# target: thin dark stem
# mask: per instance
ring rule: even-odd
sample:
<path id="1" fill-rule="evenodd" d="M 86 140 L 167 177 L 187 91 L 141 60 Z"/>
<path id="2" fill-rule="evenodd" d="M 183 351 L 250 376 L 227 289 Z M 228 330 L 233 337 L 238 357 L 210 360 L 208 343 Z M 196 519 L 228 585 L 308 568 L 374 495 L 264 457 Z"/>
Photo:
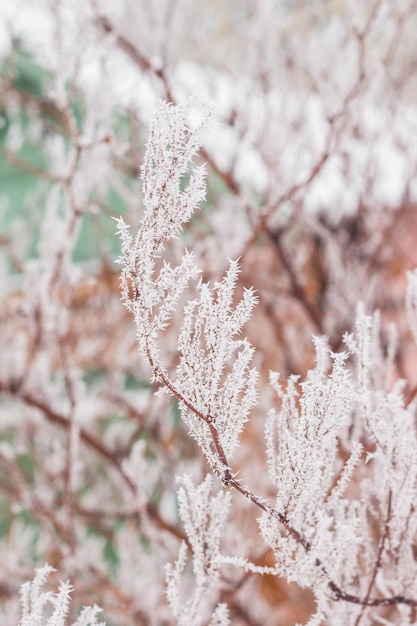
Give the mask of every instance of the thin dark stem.
<path id="1" fill-rule="evenodd" d="M 318 333 L 322 334 L 324 333 L 322 320 L 318 312 L 308 299 L 308 298 L 303 287 L 299 281 L 297 275 L 289 258 L 284 249 L 281 239 L 282 232 L 274 233 L 267 228 L 266 231 L 273 243 L 280 260 L 286 271 L 290 281 L 292 295 L 301 305 Z"/>
<path id="2" fill-rule="evenodd" d="M 0 380 L 0 392 L 11 394 L 19 399 L 24 403 L 38 409 L 48 421 L 66 429 L 70 428 L 70 423 L 67 417 L 61 414 L 55 410 L 45 402 L 30 392 L 22 389 L 13 389 Z M 84 428 L 80 428 L 79 433 L 79 437 L 82 442 L 102 457 L 109 465 L 113 467 L 133 494 L 136 494 L 136 486 L 123 469 L 118 455 L 110 450 L 98 439 Z M 155 525 L 160 529 L 168 532 L 182 541 L 189 543 L 186 535 L 177 527 L 162 518 L 155 506 L 148 502 L 146 505 L 146 512 Z"/>
<path id="3" fill-rule="evenodd" d="M 376 558 L 369 582 L 365 598 L 366 603 L 370 598 L 371 593 L 375 584 L 376 576 L 381 565 L 382 557 L 385 546 L 389 533 L 389 524 L 391 517 L 392 493 L 390 489 L 388 496 L 387 509 L 385 519 L 385 523 L 383 531 L 379 541 L 378 550 Z M 354 626 L 359 626 L 365 611 L 367 605 L 363 604 L 361 610 L 356 619 Z"/>
<path id="4" fill-rule="evenodd" d="M 206 416 L 193 405 L 181 392 L 176 389 L 175 385 L 156 363 L 148 347 L 147 356 L 153 372 L 156 379 L 168 388 L 171 393 L 195 415 L 209 426 L 211 437 L 223 469 L 223 474 L 220 478 L 225 485 L 231 487 L 240 493 L 253 504 L 283 525 L 290 536 L 308 553 L 311 549 L 311 544 L 300 531 L 292 527 L 285 516 L 258 496 L 245 487 L 234 477 L 220 440 L 219 434 L 215 426 L 215 421 L 210 417 Z M 375 567 L 377 571 L 371 576 L 371 580 L 366 597 L 361 597 L 345 592 L 329 577 L 325 565 L 318 557 L 315 561 L 315 566 L 319 568 L 328 580 L 327 585 L 335 601 L 344 601 L 360 605 L 364 607 L 370 606 L 377 607 L 392 606 L 400 604 L 405 604 L 409 606 L 417 606 L 417 600 L 400 595 L 393 596 L 386 598 L 378 598 L 370 597 L 376 574 L 381 562 L 384 546 L 388 533 L 388 525 L 391 508 L 391 497 L 390 495 L 387 517 Z"/>
<path id="5" fill-rule="evenodd" d="M 176 100 L 172 92 L 164 67 L 160 67 L 156 68 L 145 55 L 140 52 L 128 39 L 119 33 L 116 33 L 116 45 L 143 71 L 149 73 L 158 79 L 162 87 L 164 94 L 164 98 L 169 102 L 175 104 Z M 240 195 L 240 188 L 238 184 L 230 171 L 226 171 L 219 167 L 211 155 L 201 146 L 200 151 L 203 160 L 205 160 L 212 170 L 235 195 Z M 115 34 L 115 27 L 106 16 L 100 16 L 97 20 L 98 26 L 107 33 Z"/>

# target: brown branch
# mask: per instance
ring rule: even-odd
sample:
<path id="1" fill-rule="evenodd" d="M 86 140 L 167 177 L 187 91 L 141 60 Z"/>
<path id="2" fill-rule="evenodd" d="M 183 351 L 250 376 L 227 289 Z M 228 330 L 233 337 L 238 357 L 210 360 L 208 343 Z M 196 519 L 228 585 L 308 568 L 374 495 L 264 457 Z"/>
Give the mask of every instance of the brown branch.
<path id="1" fill-rule="evenodd" d="M 49 421 L 63 428 L 67 429 L 71 426 L 66 416 L 59 413 L 45 402 L 30 392 L 22 389 L 16 389 L 0 380 L 0 392 L 6 393 L 16 397 L 24 403 L 39 410 L 45 417 Z M 136 486 L 124 471 L 120 462 L 118 455 L 110 450 L 98 439 L 84 428 L 81 427 L 79 433 L 80 440 L 86 445 L 93 450 L 114 468 L 121 477 L 132 493 L 136 494 Z M 180 540 L 189 543 L 186 535 L 177 527 L 162 518 L 155 506 L 148 502 L 146 505 L 146 512 L 155 525 L 160 529 L 168 532 Z"/>
<path id="2" fill-rule="evenodd" d="M 294 200 L 298 193 L 306 189 L 323 168 L 330 157 L 329 145 L 330 143 L 330 136 L 329 136 L 326 147 L 310 171 L 307 177 L 303 181 L 295 184 L 282 194 L 267 207 L 266 211 L 260 216 L 257 223 L 254 227 L 250 236 L 246 242 L 239 256 L 241 259 L 246 256 L 249 250 L 260 235 L 263 232 L 267 229 L 269 221 L 272 215 L 283 204 Z"/>
<path id="3" fill-rule="evenodd" d="M 25 502 L 29 504 L 31 512 L 38 521 L 40 525 L 44 524 L 52 528 L 54 532 L 66 542 L 68 539 L 67 530 L 65 525 L 57 518 L 54 512 L 46 508 L 35 496 L 32 489 L 27 486 L 25 478 L 17 465 L 0 452 L 0 462 L 7 467 L 7 474 L 12 479 L 11 484 L 1 481 L 0 484 L 1 489 L 5 491 L 13 497 L 19 498 L 21 502 Z"/>
<path id="4" fill-rule="evenodd" d="M 75 518 L 74 517 L 74 463 L 79 437 L 79 428 L 75 418 L 77 400 L 71 373 L 71 365 L 68 347 L 63 338 L 58 337 L 58 344 L 67 395 L 69 400 L 70 408 L 67 418 L 68 424 L 68 432 L 66 454 L 64 476 L 64 504 L 66 515 L 66 523 L 68 543 L 72 555 L 75 555 L 76 545 Z"/>
<path id="5" fill-rule="evenodd" d="M 29 174 L 34 177 L 42 179 L 49 183 L 56 183 L 60 180 L 49 173 L 49 172 L 36 166 L 29 162 L 20 158 L 18 155 L 1 145 L 0 150 L 0 155 L 14 167 Z"/>
<path id="6" fill-rule="evenodd" d="M 333 599 L 337 601 L 342 600 L 351 603 L 365 606 L 366 607 L 387 607 L 402 604 L 412 607 L 417 607 L 417 600 L 406 597 L 400 594 L 385 598 L 363 598 L 344 592 L 331 580 L 328 585 L 333 594 Z"/>
<path id="7" fill-rule="evenodd" d="M 272 242 L 282 264 L 286 271 L 290 281 L 292 295 L 299 302 L 318 333 L 323 334 L 324 330 L 322 320 L 318 312 L 308 299 L 304 289 L 300 282 L 288 256 L 285 251 L 281 239 L 282 231 L 278 231 L 277 233 L 273 233 L 270 229 L 266 228 L 266 232 Z"/>
<path id="8" fill-rule="evenodd" d="M 162 68 L 155 67 L 147 57 L 147 56 L 143 54 L 125 37 L 119 33 L 117 33 L 115 27 L 106 16 L 99 16 L 96 21 L 96 22 L 100 29 L 106 33 L 115 36 L 117 46 L 143 71 L 151 74 L 159 79 L 162 85 L 166 99 L 170 102 L 174 102 L 170 88 L 165 74 Z"/>
<path id="9" fill-rule="evenodd" d="M 369 601 L 372 589 L 374 587 L 378 571 L 381 565 L 382 557 L 389 532 L 389 524 L 391 517 L 392 491 L 390 490 L 388 495 L 387 510 L 385 518 L 385 523 L 383 531 L 379 541 L 378 551 L 369 582 L 365 598 L 365 604 L 363 604 L 361 609 L 353 626 L 359 626 L 366 609 L 366 602 Z"/>
<path id="10" fill-rule="evenodd" d="M 240 187 L 234 178 L 230 171 L 226 171 L 220 168 L 217 164 L 213 158 L 207 151 L 204 147 L 200 147 L 200 153 L 202 157 L 207 163 L 215 174 L 222 180 L 233 194 L 240 197 Z"/>
<path id="11" fill-rule="evenodd" d="M 115 35 L 117 46 L 143 71 L 149 73 L 158 79 L 164 92 L 164 96 L 167 101 L 176 104 L 176 100 L 172 92 L 164 67 L 155 67 L 147 57 L 143 54 L 125 37 L 116 31 L 114 26 L 106 16 L 99 16 L 97 20 L 98 25 L 104 32 Z M 235 195 L 240 195 L 240 187 L 230 171 L 226 171 L 219 167 L 211 155 L 201 146 L 200 151 L 201 156 L 205 160 L 212 170 L 226 185 Z"/>
<path id="12" fill-rule="evenodd" d="M 117 613 L 124 615 L 129 614 L 136 622 L 142 626 L 146 626 L 151 622 L 145 612 L 135 606 L 134 598 L 132 598 L 128 595 L 119 587 L 103 572 L 93 565 L 89 565 L 89 569 L 95 578 L 114 598 L 118 605 Z"/>
<path id="13" fill-rule="evenodd" d="M 178 390 L 168 377 L 155 363 L 155 361 L 148 346 L 147 352 L 147 356 L 156 380 L 164 384 L 175 397 L 195 415 L 208 425 L 214 446 L 221 464 L 223 473 L 220 477 L 224 485 L 232 487 L 265 512 L 279 521 L 286 529 L 291 536 L 308 551 L 311 547 L 308 541 L 296 530 L 292 528 L 285 516 L 279 512 L 242 485 L 239 481 L 234 478 L 226 455 L 220 440 L 220 436 L 216 427 L 215 422 L 211 416 L 206 416 L 198 409 Z"/>
<path id="14" fill-rule="evenodd" d="M 261 233 L 267 229 L 270 218 L 282 204 L 293 201 L 301 191 L 305 191 L 320 172 L 332 155 L 331 148 L 332 142 L 336 132 L 336 123 L 340 118 L 345 117 L 349 106 L 355 99 L 358 95 L 365 81 L 366 75 L 364 68 L 365 40 L 377 15 L 381 0 L 376 0 L 363 30 L 355 33 L 358 41 L 359 54 L 358 57 L 358 75 L 357 79 L 352 87 L 346 95 L 339 109 L 336 113 L 326 116 L 330 129 L 324 149 L 315 162 L 306 178 L 300 182 L 293 185 L 276 199 L 270 202 L 266 210 L 259 218 L 239 257 L 243 258 L 257 239 Z"/>
<path id="15" fill-rule="evenodd" d="M 147 356 L 155 378 L 167 387 L 171 393 L 195 415 L 209 426 L 213 442 L 223 469 L 223 473 L 220 477 L 225 486 L 230 486 L 263 511 L 283 525 L 290 536 L 308 553 L 311 549 L 312 545 L 303 535 L 300 531 L 292 527 L 285 515 L 280 512 L 248 489 L 235 479 L 220 441 L 220 437 L 215 425 L 215 420 L 210 416 L 205 415 L 192 404 L 175 386 L 156 363 L 148 347 Z M 399 604 L 405 604 L 409 606 L 417 606 L 417 600 L 400 595 L 393 596 L 386 598 L 374 598 L 369 596 L 372 586 L 368 588 L 369 593 L 363 598 L 343 591 L 330 577 L 322 560 L 317 557 L 314 563 L 328 579 L 327 585 L 332 593 L 332 598 L 336 601 L 344 601 L 364 606 L 393 606 Z M 379 565 L 383 548 L 386 538 L 380 546 L 381 553 L 377 562 L 377 568 Z M 386 520 L 384 535 L 388 532 Z"/>

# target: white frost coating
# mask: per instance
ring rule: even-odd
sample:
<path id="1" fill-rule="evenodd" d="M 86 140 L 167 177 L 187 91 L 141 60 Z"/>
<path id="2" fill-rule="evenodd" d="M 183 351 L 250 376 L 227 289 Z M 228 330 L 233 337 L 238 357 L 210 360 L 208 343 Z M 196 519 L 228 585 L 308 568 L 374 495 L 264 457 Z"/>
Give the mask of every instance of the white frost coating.
<path id="1" fill-rule="evenodd" d="M 180 516 L 189 540 L 191 552 L 194 583 L 193 592 L 182 580 L 187 561 L 187 545 L 183 541 L 175 565 L 166 565 L 167 596 L 178 626 L 201 626 L 206 623 L 208 616 L 212 615 L 210 623 L 213 626 L 226 626 L 230 624 L 227 607 L 221 603 L 213 608 L 213 602 L 220 578 L 220 565 L 219 561 L 221 536 L 230 505 L 230 495 L 220 491 L 216 495 L 211 495 L 213 479 L 209 474 L 198 487 L 194 486 L 189 476 L 184 476 L 180 479 L 181 485 L 178 494 Z"/>
<path id="2" fill-rule="evenodd" d="M 37 569 L 33 581 L 24 583 L 21 587 L 20 596 L 22 611 L 22 616 L 19 626 L 66 626 L 73 588 L 68 582 L 61 583 L 57 592 L 45 591 L 43 589 L 47 580 L 51 573 L 55 571 L 50 565 L 46 564 L 41 568 Z M 81 611 L 78 617 L 72 624 L 72 626 L 105 626 L 104 622 L 97 622 L 97 616 L 102 610 L 95 605 L 91 607 L 84 607 Z"/>
<path id="3" fill-rule="evenodd" d="M 185 107 L 175 107 L 161 103 L 152 122 L 142 171 L 145 212 L 137 234 L 134 238 L 122 219 L 118 219 L 118 230 L 122 243 L 122 254 L 119 261 L 122 265 L 122 300 L 135 317 L 139 347 L 150 361 L 155 379 L 164 369 L 159 357 L 158 334 L 168 326 L 172 314 L 188 284 L 200 274 L 192 255 L 185 250 L 181 263 L 175 267 L 159 260 L 164 243 L 176 236 L 182 224 L 188 220 L 205 195 L 204 167 L 194 168 L 186 188 L 181 190 L 181 181 L 187 173 L 190 161 L 199 148 L 208 120 L 207 115 L 196 129 L 191 130 L 188 119 L 193 100 Z M 218 431 L 219 441 L 227 458 L 231 458 L 238 444 L 238 437 L 257 398 L 256 388 L 257 374 L 250 366 L 254 350 L 246 339 L 237 339 L 256 302 L 256 298 L 252 290 L 245 290 L 241 301 L 234 307 L 234 298 L 239 267 L 237 261 L 231 261 L 229 269 L 221 282 L 210 285 L 200 281 L 197 287 L 200 296 L 184 307 L 184 324 L 178 340 L 180 359 L 174 384 L 180 397 L 182 414 L 193 436 L 202 448 L 211 466 L 220 469 L 218 452 L 214 448 L 208 425 L 211 421 Z M 199 414 L 190 412 L 190 404 Z"/>

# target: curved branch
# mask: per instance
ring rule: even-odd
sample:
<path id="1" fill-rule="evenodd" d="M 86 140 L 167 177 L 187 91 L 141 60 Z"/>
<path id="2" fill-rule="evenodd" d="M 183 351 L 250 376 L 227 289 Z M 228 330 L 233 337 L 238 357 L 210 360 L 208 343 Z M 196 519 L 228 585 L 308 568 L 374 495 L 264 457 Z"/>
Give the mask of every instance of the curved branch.
<path id="1" fill-rule="evenodd" d="M 300 531 L 292 527 L 285 515 L 280 512 L 243 485 L 234 476 L 220 441 L 220 436 L 211 417 L 205 415 L 192 404 L 181 392 L 176 389 L 175 385 L 155 362 L 148 348 L 147 355 L 155 379 L 159 381 L 183 404 L 197 417 L 208 424 L 213 443 L 223 468 L 223 474 L 220 478 L 225 486 L 230 486 L 263 511 L 283 525 L 290 536 L 308 553 L 311 549 L 311 544 Z M 328 579 L 327 585 L 332 594 L 332 598 L 336 601 L 343 601 L 368 607 L 383 607 L 404 604 L 410 606 L 417 606 L 417 601 L 399 594 L 385 598 L 375 598 L 370 595 L 381 560 L 384 547 L 388 534 L 388 525 L 391 509 L 391 495 L 390 493 L 387 515 L 383 533 L 380 543 L 377 558 L 368 588 L 366 596 L 362 597 L 351 594 L 342 590 L 329 576 L 322 560 L 317 558 L 314 563 Z"/>
<path id="2" fill-rule="evenodd" d="M 45 417 L 49 421 L 62 428 L 70 429 L 70 421 L 63 415 L 52 408 L 52 407 L 29 391 L 15 389 L 0 380 L 0 392 L 7 393 L 17 398 L 27 405 L 38 409 Z M 132 493 L 136 493 L 136 486 L 123 469 L 118 456 L 106 447 L 102 442 L 86 429 L 81 427 L 79 435 L 81 441 L 105 460 L 115 469 Z M 188 539 L 181 529 L 171 524 L 161 517 L 156 507 L 148 502 L 146 505 L 146 512 L 158 528 L 167 531 L 181 541 L 185 541 L 188 545 Z"/>

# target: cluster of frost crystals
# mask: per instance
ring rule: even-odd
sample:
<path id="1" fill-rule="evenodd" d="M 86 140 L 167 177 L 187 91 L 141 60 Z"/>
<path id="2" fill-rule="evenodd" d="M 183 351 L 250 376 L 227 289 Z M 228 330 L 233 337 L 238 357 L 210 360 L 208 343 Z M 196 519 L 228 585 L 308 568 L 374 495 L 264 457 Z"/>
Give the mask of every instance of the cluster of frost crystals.
<path id="1" fill-rule="evenodd" d="M 387 391 L 381 346 L 379 315 L 367 316 L 358 312 L 354 333 L 344 336 L 350 353 L 332 354 L 323 339 L 315 339 L 317 357 L 316 366 L 299 385 L 295 377 L 289 379 L 285 388 L 279 383 L 277 375 L 271 374 L 271 381 L 280 399 L 280 411 L 270 411 L 266 427 L 267 457 L 270 476 L 277 488 L 276 507 L 290 528 L 297 529 L 298 537 L 283 531 L 274 519 L 264 514 L 261 520 L 262 534 L 277 556 L 276 569 L 289 580 L 311 588 L 316 596 L 318 614 L 335 623 L 354 624 L 371 624 L 376 618 L 381 619 L 381 607 L 363 609 L 368 599 L 396 597 L 416 598 L 417 569 L 414 556 L 417 521 L 415 514 L 415 496 L 417 485 L 417 463 L 416 430 L 413 406 L 405 406 L 400 387 Z M 395 602 L 404 624 L 412 624 L 412 612 L 407 603 Z M 358 600 L 352 603 L 335 603 L 342 591 Z"/>
<path id="2" fill-rule="evenodd" d="M 135 238 L 131 236 L 129 229 L 122 219 L 118 219 L 118 229 L 122 243 L 122 254 L 120 261 L 123 267 L 121 277 L 123 303 L 134 315 L 137 327 L 139 346 L 144 353 L 155 358 L 157 353 L 156 339 L 158 331 L 165 328 L 182 293 L 191 279 L 196 277 L 198 273 L 191 254 L 185 253 L 180 264 L 175 267 L 166 262 L 159 262 L 164 243 L 176 236 L 182 224 L 189 220 L 194 210 L 205 197 L 205 175 L 204 166 L 195 168 L 183 189 L 183 183 L 189 172 L 190 162 L 200 147 L 202 134 L 207 126 L 209 115 L 205 114 L 200 126 L 193 130 L 189 123 L 191 100 L 186 107 L 177 107 L 161 102 L 152 121 L 143 165 L 141 169 L 145 210 L 139 230 Z"/>
<path id="3" fill-rule="evenodd" d="M 237 262 L 232 262 L 222 281 L 211 286 L 201 282 L 198 287 L 199 297 L 188 303 L 185 309 L 184 323 L 178 343 L 178 348 L 181 356 L 177 374 L 178 387 L 191 404 L 215 426 L 223 449 L 227 457 L 231 458 L 238 443 L 238 438 L 251 408 L 256 404 L 256 388 L 257 372 L 250 368 L 253 353 L 253 349 L 247 340 L 234 338 L 241 332 L 243 326 L 250 316 L 256 300 L 252 290 L 246 290 L 241 300 L 235 307 L 233 302 L 239 268 Z M 194 415 L 183 405 L 183 416 L 190 428 L 191 433 L 203 450 L 212 466 L 216 466 L 216 456 L 212 448 L 209 431 L 209 425 Z"/>
<path id="4" fill-rule="evenodd" d="M 379 352 L 376 345 L 380 328 L 378 317 L 361 315 L 357 319 L 355 335 L 345 337 L 349 347 L 356 358 L 357 366 L 356 376 L 360 399 L 359 411 L 363 421 L 364 431 L 363 437 L 367 445 L 366 463 L 369 477 L 362 479 L 360 486 L 362 504 L 368 509 L 368 521 L 365 517 L 362 509 L 362 527 L 366 529 L 373 517 L 383 519 L 385 524 L 383 554 L 385 560 L 384 577 L 377 578 L 383 594 L 402 594 L 415 598 L 417 594 L 417 567 L 414 556 L 417 521 L 415 513 L 415 495 L 417 487 L 417 434 L 415 420 L 415 407 L 404 403 L 401 387 L 385 393 L 379 373 Z M 369 567 L 374 557 L 370 529 L 362 556 L 367 559 Z"/>
<path id="5" fill-rule="evenodd" d="M 251 314 L 256 298 L 252 290 L 245 290 L 241 300 L 235 304 L 235 292 L 239 269 L 237 262 L 231 261 L 223 280 L 211 286 L 200 281 L 197 287 L 199 297 L 189 302 L 184 309 L 184 322 L 178 341 L 180 359 L 175 381 L 170 381 L 159 358 L 158 334 L 166 328 L 183 292 L 199 273 L 191 253 L 185 251 L 180 263 L 174 267 L 160 258 L 164 243 L 175 237 L 182 224 L 189 220 L 195 208 L 205 195 L 204 167 L 194 168 L 184 189 L 184 177 L 188 176 L 191 159 L 199 149 L 202 133 L 207 125 L 208 114 L 196 129 L 192 130 L 189 121 L 192 99 L 183 107 L 160 103 L 152 122 L 142 171 L 145 211 L 135 239 L 122 219 L 117 220 L 122 243 L 121 265 L 122 300 L 135 317 L 139 347 L 149 360 L 155 379 L 162 379 L 167 389 L 176 394 L 181 403 L 182 414 L 212 467 L 221 472 L 237 446 L 239 435 L 251 409 L 256 403 L 256 371 L 249 368 L 254 350 L 246 339 L 236 338 Z M 212 426 L 217 430 L 214 444 Z"/>
<path id="6" fill-rule="evenodd" d="M 223 528 L 230 505 L 230 494 L 220 491 L 212 496 L 212 478 L 209 474 L 200 485 L 195 488 L 189 476 L 183 476 L 178 494 L 180 516 L 187 535 L 192 556 L 192 566 L 194 590 L 190 591 L 190 581 L 185 580 L 188 548 L 184 541 L 181 545 L 176 565 L 166 565 L 167 596 L 178 626 L 202 626 L 207 623 L 211 626 L 226 626 L 230 624 L 227 607 L 222 603 L 217 603 L 216 596 L 218 590 L 219 576 L 220 542 Z"/>
<path id="7" fill-rule="evenodd" d="M 315 339 L 317 359 L 316 367 L 308 373 L 306 380 L 300 385 L 301 397 L 298 401 L 297 379 L 293 377 L 289 379 L 285 392 L 280 385 L 276 374 L 271 374 L 271 381 L 281 400 L 282 404 L 279 412 L 271 411 L 267 424 L 267 452 L 269 469 L 274 482 L 278 484 L 277 507 L 292 524 L 296 525 L 299 520 L 304 518 L 311 519 L 332 480 L 332 470 L 337 450 L 336 441 L 338 430 L 347 417 L 353 399 L 351 379 L 349 372 L 345 366 L 346 353 L 332 354 L 333 366 L 328 376 L 329 358 L 329 351 L 323 339 Z"/>
<path id="8" fill-rule="evenodd" d="M 303 585 L 317 584 L 322 577 L 322 572 L 315 564 L 315 560 L 322 557 L 322 549 L 328 555 L 334 545 L 334 526 L 339 523 L 335 517 L 340 511 L 340 501 L 361 453 L 361 446 L 357 443 L 353 444 L 350 455 L 340 473 L 337 487 L 333 486 L 338 449 L 338 436 L 350 413 L 355 399 L 355 392 L 350 373 L 345 364 L 347 353 L 332 354 L 323 338 L 315 338 L 316 367 L 308 373 L 305 381 L 298 385 L 296 377 L 289 378 L 284 391 L 275 373 L 271 374 L 271 382 L 281 401 L 280 411 L 270 410 L 266 426 L 267 460 L 271 478 L 277 487 L 276 508 L 284 517 L 290 526 L 300 530 L 308 550 L 292 538 L 283 539 L 277 531 L 275 523 L 265 515 L 262 521 L 263 532 L 268 542 L 272 542 L 279 555 L 278 567 L 287 576 Z M 343 543 L 355 542 L 355 537 L 348 526 L 344 525 L 345 539 Z M 293 560 L 295 553 L 302 567 L 294 568 Z"/>
<path id="9" fill-rule="evenodd" d="M 22 617 L 19 626 L 60 626 L 65 626 L 69 623 L 67 618 L 70 607 L 72 587 L 68 582 L 61 583 L 58 592 L 45 591 L 42 589 L 49 576 L 55 569 L 47 564 L 41 568 L 37 569 L 33 580 L 25 583 L 21 586 L 20 595 L 22 613 Z M 84 607 L 78 617 L 72 624 L 72 626 L 105 626 L 104 622 L 98 622 L 97 617 L 101 610 L 97 605 L 88 607 Z"/>

